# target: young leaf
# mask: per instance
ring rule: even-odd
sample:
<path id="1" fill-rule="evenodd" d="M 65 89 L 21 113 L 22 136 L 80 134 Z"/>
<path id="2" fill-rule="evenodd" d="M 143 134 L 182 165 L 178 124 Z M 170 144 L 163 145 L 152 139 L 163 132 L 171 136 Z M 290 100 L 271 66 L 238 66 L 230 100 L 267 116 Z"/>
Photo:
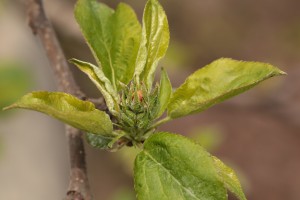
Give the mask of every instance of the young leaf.
<path id="1" fill-rule="evenodd" d="M 108 149 L 113 150 L 115 143 L 117 143 L 117 147 L 118 147 L 118 140 L 125 135 L 125 132 L 119 131 L 114 131 L 113 134 L 115 136 L 111 137 L 111 136 L 109 137 L 97 134 L 89 133 L 86 134 L 86 138 L 88 143 L 92 146 L 96 148 L 103 149 Z M 114 149 L 115 151 L 117 148 L 115 149 Z"/>
<path id="2" fill-rule="evenodd" d="M 170 36 L 168 23 L 166 15 L 162 7 L 157 0 L 148 0 L 144 11 L 143 20 L 143 25 L 141 45 L 139 51 L 136 65 L 135 74 L 141 78 L 146 84 L 148 88 L 151 88 L 154 76 L 154 73 L 157 66 L 158 62 L 165 54 L 169 44 L 169 40 Z"/>
<path id="3" fill-rule="evenodd" d="M 238 61 L 226 58 L 222 58 L 213 62 L 205 67 L 198 70 L 188 77 L 184 83 L 174 92 L 172 97 L 168 106 L 168 115 L 172 118 L 176 118 L 195 113 L 200 112 L 214 105 L 251 88 L 260 82 L 271 77 L 284 74 L 281 70 L 269 64 L 257 62 L 248 62 Z"/>
<path id="4" fill-rule="evenodd" d="M 149 137 L 145 142 L 143 151 L 138 154 L 135 161 L 134 171 L 135 185 L 138 200 L 152 200 L 156 199 L 163 200 L 171 200 L 175 199 L 190 200 L 204 200 L 213 199 L 223 200 L 227 199 L 227 192 L 222 182 L 218 180 L 212 157 L 200 146 L 185 137 L 178 135 L 164 132 L 160 132 Z"/>
<path id="5" fill-rule="evenodd" d="M 107 106 L 112 113 L 114 113 L 116 102 L 117 100 L 118 102 L 118 94 L 117 94 L 108 78 L 106 77 L 101 69 L 90 63 L 82 61 L 75 59 L 70 59 L 69 61 L 74 64 L 82 71 L 87 74 L 92 81 L 100 91 L 105 99 L 106 103 Z"/>
<path id="6" fill-rule="evenodd" d="M 162 68 L 160 84 L 159 93 L 158 100 L 159 98 L 159 110 L 157 116 L 158 117 L 162 115 L 166 109 L 170 98 L 171 96 L 172 90 L 172 86 L 166 71 Z"/>
<path id="7" fill-rule="evenodd" d="M 71 95 L 65 93 L 59 92 L 33 92 L 24 96 L 17 102 L 4 109 L 21 108 L 28 109 L 38 111 L 46 114 L 64 122 L 76 128 L 80 129 L 84 131 L 102 135 L 107 137 L 113 136 L 112 133 L 113 128 L 112 123 L 109 117 L 106 113 L 96 109 L 94 105 L 90 102 L 80 100 Z"/>
<path id="8" fill-rule="evenodd" d="M 104 74 L 106 75 L 116 89 L 119 88 L 118 83 L 120 82 L 127 84 L 132 79 L 134 71 L 137 54 L 139 48 L 141 35 L 141 27 L 133 10 L 127 5 L 123 3 L 119 4 L 115 12 L 104 4 L 99 3 L 95 0 L 79 0 L 76 5 L 75 10 L 75 17 L 90 47 L 99 66 L 102 66 Z"/>
<path id="9" fill-rule="evenodd" d="M 111 137 L 107 137 L 100 135 L 91 133 L 87 133 L 86 136 L 87 141 L 92 147 L 102 149 L 109 149 L 109 145 L 113 140 L 115 138 Z"/>
<path id="10" fill-rule="evenodd" d="M 104 136 L 92 133 L 86 133 L 86 139 L 87 141 L 92 147 L 100 149 L 109 149 L 108 144 L 114 139 L 111 137 L 104 137 Z"/>
<path id="11" fill-rule="evenodd" d="M 219 180 L 224 183 L 225 187 L 231 192 L 237 196 L 240 200 L 246 200 L 246 198 L 244 194 L 241 186 L 237 176 L 233 170 L 227 166 L 220 160 L 217 158 L 213 156 L 214 164 L 218 174 Z"/>

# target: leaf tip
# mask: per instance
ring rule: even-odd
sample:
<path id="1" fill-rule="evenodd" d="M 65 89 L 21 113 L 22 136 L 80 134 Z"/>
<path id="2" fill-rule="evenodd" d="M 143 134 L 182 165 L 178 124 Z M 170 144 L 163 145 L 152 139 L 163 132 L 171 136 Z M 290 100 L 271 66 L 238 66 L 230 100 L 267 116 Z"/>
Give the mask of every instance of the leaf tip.
<path id="1" fill-rule="evenodd" d="M 287 73 L 283 71 L 278 68 L 273 66 L 273 68 L 275 68 L 273 72 L 273 76 L 277 76 L 288 75 Z"/>
<path id="2" fill-rule="evenodd" d="M 281 70 L 279 70 L 278 74 L 281 75 L 289 75 L 287 73 Z"/>
<path id="3" fill-rule="evenodd" d="M 1 111 L 5 111 L 10 110 L 17 107 L 16 104 L 12 104 L 12 105 L 7 106 L 1 109 L 3 110 Z"/>
<path id="4" fill-rule="evenodd" d="M 69 59 L 68 58 L 68 62 L 72 64 L 76 64 L 77 59 L 73 58 Z"/>

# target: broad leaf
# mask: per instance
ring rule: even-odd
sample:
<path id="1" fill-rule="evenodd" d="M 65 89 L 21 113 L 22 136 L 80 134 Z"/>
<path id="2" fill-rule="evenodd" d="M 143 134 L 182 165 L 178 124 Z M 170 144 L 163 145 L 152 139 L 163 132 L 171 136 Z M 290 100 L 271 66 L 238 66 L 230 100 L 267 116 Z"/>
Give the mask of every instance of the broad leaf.
<path id="1" fill-rule="evenodd" d="M 172 90 L 172 86 L 166 71 L 162 68 L 160 84 L 159 93 L 159 98 L 158 96 L 159 102 L 159 108 L 157 116 L 158 117 L 162 115 L 166 109 L 170 98 L 171 96 Z"/>
<path id="2" fill-rule="evenodd" d="M 257 62 L 248 62 L 238 61 L 226 58 L 222 58 L 213 62 L 205 67 L 198 70 L 188 77 L 184 83 L 174 92 L 172 97 L 168 106 L 168 115 L 172 118 L 176 118 L 187 115 L 203 111 L 212 106 L 229 98 L 245 91 L 256 85 L 260 82 L 273 76 L 285 74 L 277 68 L 269 64 Z"/>
<path id="3" fill-rule="evenodd" d="M 133 10 L 127 5 L 123 3 L 120 3 L 115 11 L 104 4 L 99 3 L 95 0 L 79 0 L 75 8 L 75 17 L 94 55 L 99 66 L 102 66 L 104 74 L 107 76 L 115 88 L 119 88 L 118 83 L 120 82 L 127 84 L 132 79 L 134 71 L 137 54 L 139 48 L 141 35 L 141 27 Z"/>
<path id="4" fill-rule="evenodd" d="M 157 0 L 148 0 L 144 11 L 143 20 L 143 25 L 141 45 L 138 54 L 135 73 L 138 76 L 140 76 L 141 80 L 145 82 L 148 88 L 151 88 L 154 76 L 154 73 L 157 66 L 158 62 L 165 54 L 169 44 L 169 40 L 170 36 L 168 23 L 166 15 L 162 7 Z"/>
<path id="5" fill-rule="evenodd" d="M 21 108 L 33 110 L 41 112 L 58 119 L 76 128 L 80 129 L 84 131 L 102 135 L 108 137 L 112 136 L 112 124 L 109 117 L 106 113 L 96 109 L 94 105 L 90 102 L 80 100 L 71 95 L 65 93 L 59 92 L 33 92 L 24 96 L 17 102 L 4 109 Z"/>
<path id="6" fill-rule="evenodd" d="M 223 163 L 222 161 L 215 157 L 213 157 L 215 167 L 219 176 L 218 176 L 220 181 L 224 183 L 225 187 L 231 192 L 237 196 L 240 200 L 246 200 L 246 198 L 244 194 L 241 186 L 237 176 L 234 171 Z"/>
<path id="7" fill-rule="evenodd" d="M 163 200 L 172 200 L 176 199 L 187 200 L 223 200 L 227 199 L 227 192 L 222 182 L 218 179 L 218 175 L 215 169 L 212 157 L 200 146 L 188 139 L 182 136 L 170 133 L 160 132 L 149 137 L 145 142 L 143 151 L 138 154 L 135 161 L 134 172 L 136 194 L 139 200 L 152 200 L 156 199 Z"/>
<path id="8" fill-rule="evenodd" d="M 87 74 L 92 81 L 100 91 L 105 99 L 106 103 L 107 106 L 112 113 L 114 113 L 114 108 L 117 103 L 118 99 L 118 94 L 117 94 L 108 78 L 106 77 L 101 69 L 94 65 L 90 63 L 85 62 L 75 59 L 70 59 L 69 61 L 74 64 L 82 71 Z"/>

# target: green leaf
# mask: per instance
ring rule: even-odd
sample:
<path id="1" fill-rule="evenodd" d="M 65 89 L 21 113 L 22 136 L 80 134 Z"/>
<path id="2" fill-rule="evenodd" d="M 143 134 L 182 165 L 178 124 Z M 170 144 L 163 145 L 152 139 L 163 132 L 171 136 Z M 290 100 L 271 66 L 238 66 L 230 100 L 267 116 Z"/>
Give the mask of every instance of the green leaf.
<path id="1" fill-rule="evenodd" d="M 157 116 L 158 117 L 162 115 L 166 109 L 170 98 L 171 96 L 172 90 L 172 86 L 166 71 L 162 68 L 160 84 L 159 97 L 158 95 L 159 103 L 159 108 Z"/>
<path id="2" fill-rule="evenodd" d="M 178 135 L 164 132 L 160 132 L 149 137 L 145 142 L 143 151 L 138 154 L 135 161 L 134 171 L 135 185 L 138 200 L 152 200 L 156 199 L 163 200 L 172 200 L 176 199 L 187 200 L 223 200 L 227 199 L 227 193 L 222 182 L 218 180 L 212 157 L 200 146 L 185 137 Z"/>
<path id="3" fill-rule="evenodd" d="M 215 157 L 213 157 L 215 168 L 217 169 L 219 180 L 224 183 L 225 187 L 231 192 L 237 196 L 240 200 L 246 200 L 246 198 L 244 194 L 241 186 L 237 176 L 234 171 L 223 163 L 222 161 Z"/>
<path id="4" fill-rule="evenodd" d="M 114 89 L 111 83 L 107 77 L 106 77 L 101 69 L 94 65 L 90 63 L 82 61 L 75 59 L 70 59 L 69 61 L 74 64 L 82 71 L 87 74 L 92 81 L 100 91 L 105 99 L 106 103 L 107 106 L 112 113 L 114 113 L 115 107 L 117 104 L 119 98 L 117 93 Z"/>
<path id="5" fill-rule="evenodd" d="M 213 62 L 205 67 L 198 70 L 188 77 L 184 83 L 174 92 L 172 97 L 168 106 L 168 115 L 172 118 L 176 118 L 195 113 L 200 112 L 214 105 L 251 88 L 264 80 L 274 76 L 285 74 L 284 72 L 269 64 L 257 62 L 250 62 L 238 61 L 226 58 L 222 58 Z"/>
<path id="6" fill-rule="evenodd" d="M 168 23 L 166 15 L 160 3 L 156 0 L 148 0 L 144 11 L 143 20 L 143 25 L 141 45 L 139 50 L 138 55 L 135 72 L 136 76 L 140 76 L 141 80 L 145 82 L 148 88 L 151 88 L 153 83 L 154 73 L 157 66 L 158 62 L 165 54 L 169 44 L 169 40 L 170 36 Z"/>
<path id="7" fill-rule="evenodd" d="M 120 3 L 115 11 L 104 4 L 99 3 L 95 0 L 79 0 L 76 5 L 75 10 L 75 17 L 90 47 L 99 66 L 102 66 L 104 74 L 105 74 L 116 89 L 121 87 L 118 85 L 119 81 L 125 84 L 129 83 L 133 76 L 135 65 L 141 37 L 141 27 L 134 12 L 131 7 L 123 3 Z"/>
<path id="8" fill-rule="evenodd" d="M 96 148 L 105 149 L 110 149 L 111 151 L 115 151 L 119 149 L 124 144 L 119 144 L 118 142 L 126 133 L 122 131 L 118 130 L 117 131 L 113 131 L 112 136 L 109 136 L 109 137 L 97 134 L 89 133 L 86 134 L 87 142 L 92 146 Z"/>
<path id="9" fill-rule="evenodd" d="M 115 138 L 111 137 L 106 137 L 101 135 L 90 133 L 86 133 L 86 137 L 87 141 L 92 147 L 102 149 L 108 149 L 110 148 L 109 145 L 113 140 Z"/>
<path id="10" fill-rule="evenodd" d="M 80 100 L 73 96 L 65 93 L 59 92 L 33 92 L 24 96 L 17 102 L 4 109 L 21 108 L 28 109 L 38 111 L 46 114 L 64 122 L 76 128 L 80 129 L 84 131 L 102 135 L 110 137 L 112 134 L 113 127 L 109 117 L 106 113 L 96 109 L 94 105 L 90 102 Z"/>

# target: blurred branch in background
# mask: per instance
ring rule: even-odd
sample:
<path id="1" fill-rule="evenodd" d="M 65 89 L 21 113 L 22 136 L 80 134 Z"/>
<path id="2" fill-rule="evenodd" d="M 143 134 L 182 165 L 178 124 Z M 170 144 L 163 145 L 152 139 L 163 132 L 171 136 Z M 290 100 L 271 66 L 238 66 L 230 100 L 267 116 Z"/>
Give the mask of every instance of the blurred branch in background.
<path id="1" fill-rule="evenodd" d="M 40 39 L 43 46 L 45 50 L 52 67 L 55 73 L 56 80 L 58 84 L 58 89 L 64 92 L 69 93 L 79 98 L 83 98 L 84 96 L 79 89 L 73 78 L 72 74 L 70 70 L 65 57 L 62 51 L 53 29 L 51 25 L 44 12 L 43 5 L 41 0 L 28 0 L 27 5 L 28 9 L 29 23 L 33 33 Z M 82 138 L 82 134 L 79 130 L 69 126 L 66 126 L 66 134 L 68 138 L 69 142 L 69 149 L 71 166 L 69 187 L 67 193 L 66 200 L 91 200 L 91 195 L 87 175 L 85 160 L 85 155 L 83 142 Z"/>

